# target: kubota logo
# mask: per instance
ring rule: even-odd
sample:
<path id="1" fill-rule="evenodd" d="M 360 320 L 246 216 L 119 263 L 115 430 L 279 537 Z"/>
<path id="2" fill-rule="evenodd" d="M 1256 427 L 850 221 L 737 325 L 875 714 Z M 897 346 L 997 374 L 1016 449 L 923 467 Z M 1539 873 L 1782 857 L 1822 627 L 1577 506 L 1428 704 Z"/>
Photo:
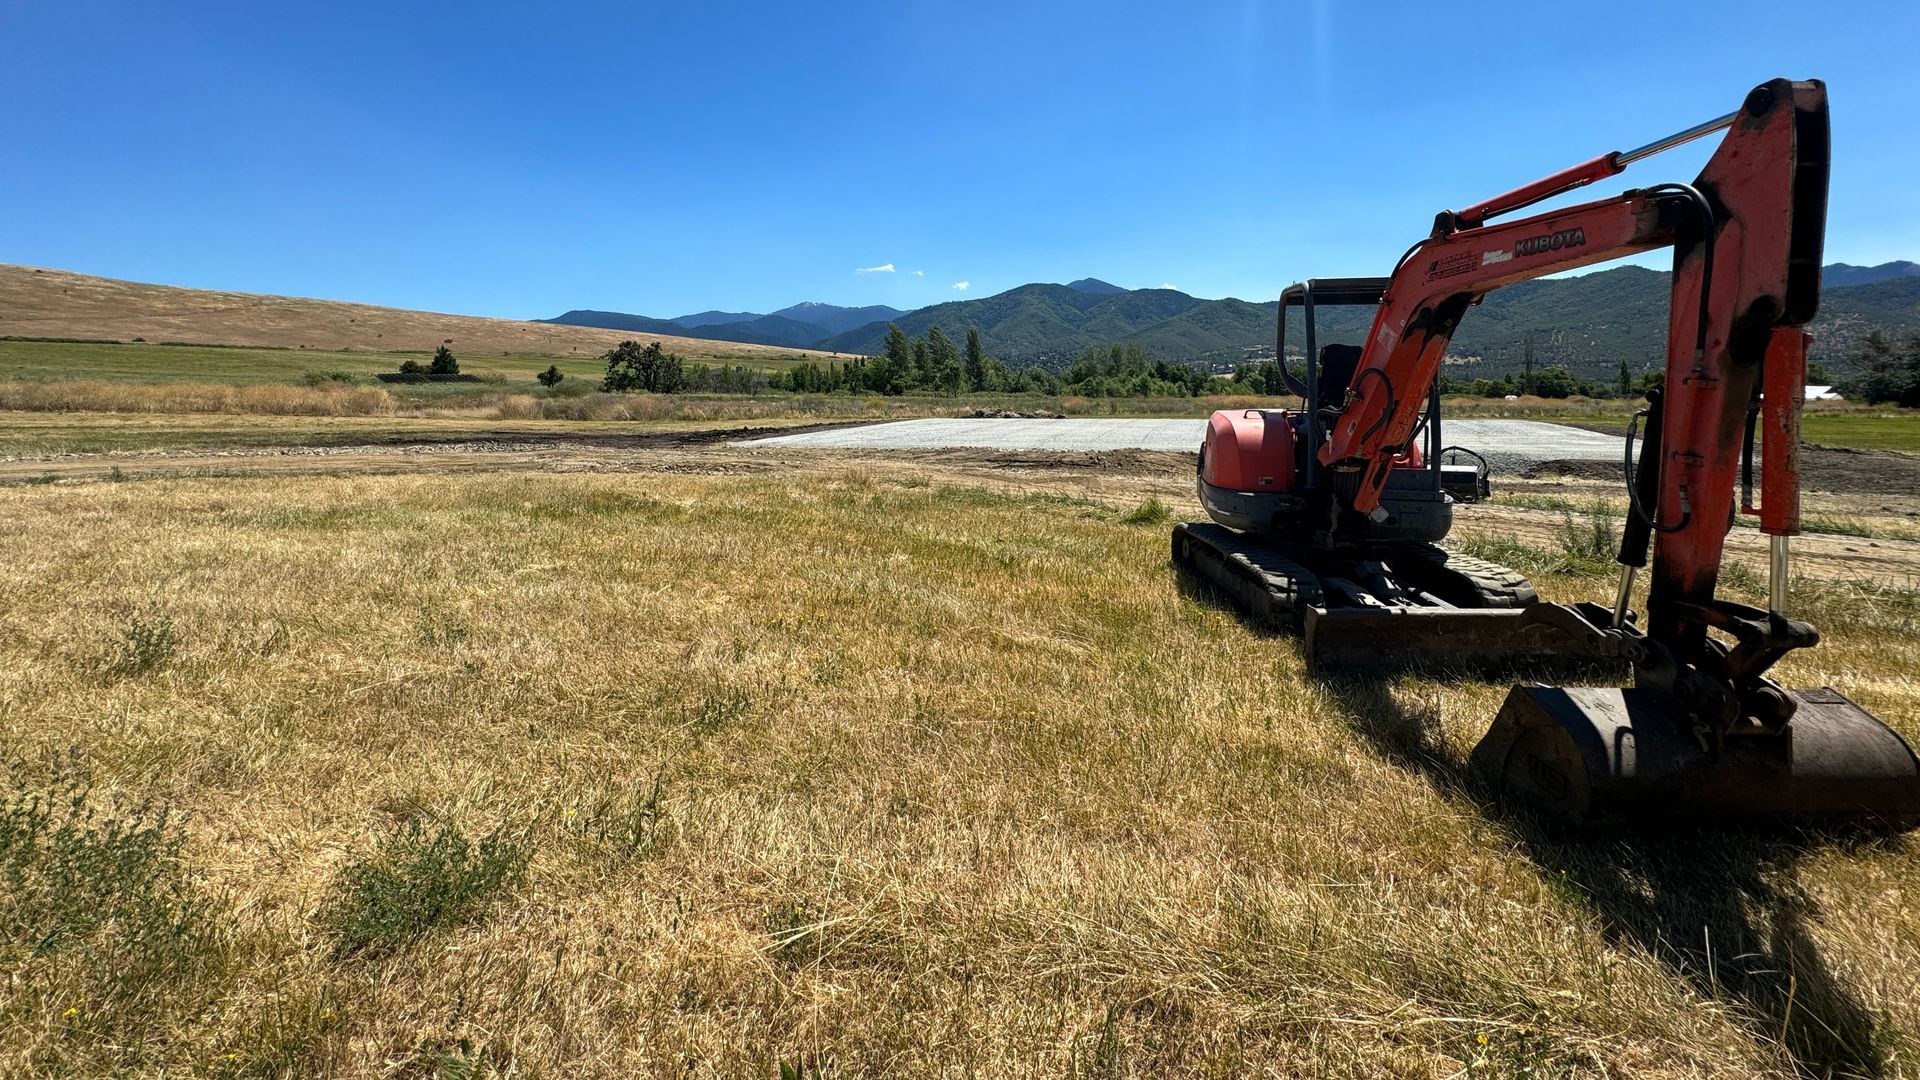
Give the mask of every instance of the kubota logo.
<path id="1" fill-rule="evenodd" d="M 1583 228 L 1574 228 L 1523 239 L 1514 245 L 1514 254 L 1524 256 L 1564 248 L 1584 245 L 1586 241 Z"/>

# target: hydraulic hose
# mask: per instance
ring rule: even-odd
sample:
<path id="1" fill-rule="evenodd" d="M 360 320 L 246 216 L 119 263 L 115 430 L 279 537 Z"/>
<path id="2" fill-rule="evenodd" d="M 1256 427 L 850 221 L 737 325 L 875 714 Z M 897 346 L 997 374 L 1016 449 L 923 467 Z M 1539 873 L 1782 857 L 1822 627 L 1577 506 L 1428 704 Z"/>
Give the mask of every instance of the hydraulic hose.
<path id="1" fill-rule="evenodd" d="M 1703 360 L 1706 348 L 1708 319 L 1710 312 L 1717 232 L 1717 223 L 1711 204 L 1699 190 L 1690 185 L 1681 183 L 1665 183 L 1645 189 L 1648 194 L 1670 192 L 1687 196 L 1699 217 L 1704 247 L 1704 263 L 1698 309 L 1694 358 L 1697 365 Z"/>
<path id="2" fill-rule="evenodd" d="M 1691 520 L 1691 510 L 1684 487 L 1680 488 L 1681 518 L 1676 524 L 1661 524 L 1645 506 L 1652 501 L 1657 512 L 1664 406 L 1661 391 L 1650 392 L 1650 408 L 1636 412 L 1631 419 L 1625 441 L 1624 470 L 1632 513 L 1624 526 L 1618 561 L 1626 566 L 1643 567 L 1646 563 L 1650 532 L 1675 533 L 1685 528 Z M 1642 453 L 1651 460 L 1651 465 L 1636 472 L 1634 454 L 1637 432 L 1641 419 L 1649 419 L 1648 435 Z"/>

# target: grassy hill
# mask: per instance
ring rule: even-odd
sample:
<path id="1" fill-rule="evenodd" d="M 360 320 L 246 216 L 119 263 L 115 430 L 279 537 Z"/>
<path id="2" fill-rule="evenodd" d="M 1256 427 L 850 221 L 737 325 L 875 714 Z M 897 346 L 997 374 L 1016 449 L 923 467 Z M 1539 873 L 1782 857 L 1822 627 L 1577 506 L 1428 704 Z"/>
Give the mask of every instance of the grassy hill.
<path id="1" fill-rule="evenodd" d="M 460 356 L 524 354 L 565 358 L 595 356 L 636 333 L 631 331 L 414 311 L 335 301 L 182 288 L 123 281 L 51 269 L 0 265 L 0 337 L 104 339 L 109 341 L 192 342 L 313 350 L 388 352 L 431 349 L 448 339 Z M 801 355 L 803 349 L 723 342 L 648 331 L 646 336 L 689 358 L 735 362 L 766 361 Z"/>

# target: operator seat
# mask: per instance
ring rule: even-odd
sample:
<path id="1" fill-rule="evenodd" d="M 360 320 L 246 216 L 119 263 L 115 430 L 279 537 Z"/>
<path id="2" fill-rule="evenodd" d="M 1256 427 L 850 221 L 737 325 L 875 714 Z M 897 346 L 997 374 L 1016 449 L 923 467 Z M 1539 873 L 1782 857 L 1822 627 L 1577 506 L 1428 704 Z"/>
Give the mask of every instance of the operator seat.
<path id="1" fill-rule="evenodd" d="M 1329 344 L 1321 349 L 1318 364 L 1319 376 L 1318 396 L 1323 407 L 1338 407 L 1343 403 L 1363 352 L 1361 346 L 1342 344 Z"/>

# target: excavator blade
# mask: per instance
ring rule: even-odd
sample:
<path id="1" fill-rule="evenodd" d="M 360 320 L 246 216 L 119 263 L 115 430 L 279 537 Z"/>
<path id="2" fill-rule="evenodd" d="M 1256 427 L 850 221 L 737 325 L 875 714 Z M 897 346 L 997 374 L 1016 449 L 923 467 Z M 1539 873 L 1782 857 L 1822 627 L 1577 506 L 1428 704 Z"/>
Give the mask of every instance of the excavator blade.
<path id="1" fill-rule="evenodd" d="M 1255 622 L 1280 633 L 1301 633 L 1307 667 L 1318 674 L 1413 669 L 1490 673 L 1550 661 L 1563 674 L 1576 661 L 1581 671 L 1618 671 L 1619 660 L 1595 656 L 1583 636 L 1567 631 L 1567 620 L 1551 618 L 1553 609 L 1532 603 L 1533 589 L 1514 571 L 1433 548 L 1423 555 L 1411 551 L 1401 565 L 1408 580 L 1422 588 L 1449 591 L 1471 588 L 1485 607 L 1388 605 L 1330 608 L 1319 576 L 1291 552 L 1216 524 L 1182 523 L 1172 530 L 1172 560 L 1181 571 L 1207 584 Z M 1605 620 L 1606 612 L 1596 609 L 1584 613 L 1589 620 Z M 1461 575 L 1448 586 L 1440 583 L 1448 572 Z"/>
<path id="2" fill-rule="evenodd" d="M 1718 754 L 1703 747 L 1681 705 L 1665 691 L 1641 688 L 1516 686 L 1471 756 L 1474 768 L 1506 793 L 1553 817 L 1580 826 L 1646 818 L 1676 823 L 1705 819 L 1870 819 L 1902 830 L 1920 823 L 1920 760 L 1900 735 L 1834 689 L 1790 690 L 1798 706 L 1783 735 L 1729 736 Z"/>

